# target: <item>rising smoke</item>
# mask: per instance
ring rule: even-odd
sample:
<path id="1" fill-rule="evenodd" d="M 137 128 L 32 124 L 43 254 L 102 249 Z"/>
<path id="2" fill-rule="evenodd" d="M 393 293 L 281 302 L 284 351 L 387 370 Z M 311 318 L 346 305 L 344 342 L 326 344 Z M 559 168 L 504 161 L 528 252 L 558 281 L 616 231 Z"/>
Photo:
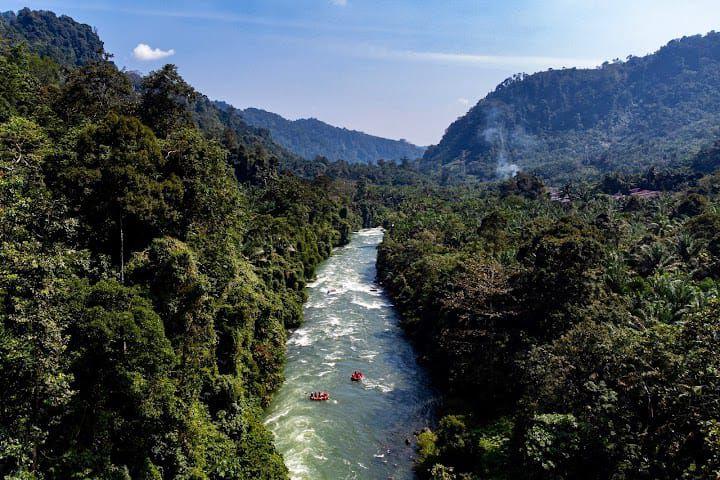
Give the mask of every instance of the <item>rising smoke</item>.
<path id="1" fill-rule="evenodd" d="M 493 146 L 496 156 L 496 176 L 501 179 L 513 178 L 521 169 L 517 165 L 508 161 L 508 151 L 506 141 L 506 135 L 504 127 L 500 122 L 495 119 L 494 126 L 484 129 L 483 134 L 485 141 Z"/>

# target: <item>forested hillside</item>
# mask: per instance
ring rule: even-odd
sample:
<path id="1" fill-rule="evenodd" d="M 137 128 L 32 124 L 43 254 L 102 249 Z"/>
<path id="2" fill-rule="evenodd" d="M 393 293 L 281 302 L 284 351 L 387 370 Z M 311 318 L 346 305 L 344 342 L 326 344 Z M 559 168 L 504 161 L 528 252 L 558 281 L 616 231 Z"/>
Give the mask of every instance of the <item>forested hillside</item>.
<path id="1" fill-rule="evenodd" d="M 572 184 L 550 198 L 541 181 L 526 175 L 484 189 L 378 190 L 373 195 L 393 207 L 383 213 L 388 230 L 378 258 L 379 275 L 403 315 L 403 325 L 423 354 L 424 363 L 434 372 L 444 401 L 439 425 L 418 435 L 421 477 L 437 479 L 713 479 L 720 470 L 719 424 L 720 410 L 719 320 L 720 236 L 720 178 L 662 174 L 652 170 L 641 176 L 609 178 L 598 184 Z M 635 189 L 663 178 L 672 189 L 664 192 Z M 606 195 L 605 187 L 615 194 L 618 178 L 623 178 L 625 195 Z"/>
<path id="2" fill-rule="evenodd" d="M 317 264 L 359 224 L 359 217 L 348 206 L 348 194 L 328 181 L 316 185 L 276 171 L 277 157 L 266 148 L 272 141 L 257 136 L 237 118 L 207 109 L 205 100 L 169 65 L 133 82 L 103 57 L 87 60 L 85 46 L 62 55 L 43 56 L 64 42 L 51 36 L 46 45 L 39 39 L 17 45 L 19 36 L 0 47 L 0 237 L 0 453 L 0 476 L 13 479 L 126 478 L 266 479 L 287 478 L 285 466 L 261 420 L 262 410 L 281 381 L 287 329 L 301 323 L 303 288 Z M 86 29 L 61 16 L 61 23 L 78 34 Z M 26 17 L 56 18 L 48 13 L 20 12 Z M 89 37 L 89 45 L 101 45 L 96 38 Z"/>
<path id="3" fill-rule="evenodd" d="M 62 15 L 58 17 L 51 11 L 35 11 L 25 8 L 16 13 L 11 11 L 0 13 L 0 34 L 2 38 L 12 43 L 24 42 L 31 51 L 43 57 L 49 58 L 63 65 L 74 65 L 78 66 L 93 61 L 99 60 L 104 49 L 103 43 L 89 25 L 79 24 L 69 17 Z"/>
<path id="4" fill-rule="evenodd" d="M 241 111 L 243 119 L 252 126 L 269 130 L 272 136 L 278 143 L 294 153 L 308 160 L 312 160 L 319 156 L 334 161 L 343 160 L 349 163 L 374 163 L 382 159 L 388 161 L 414 160 L 422 156 L 425 149 L 401 140 L 391 140 L 333 126 L 316 119 L 302 119 L 291 121 L 276 114 L 253 108 L 249 108 Z"/>
<path id="5" fill-rule="evenodd" d="M 531 75 L 518 75 L 505 81 L 448 129 L 440 144 L 429 148 L 425 156 L 425 167 L 430 170 L 442 170 L 446 179 L 469 176 L 486 180 L 507 177 L 519 169 L 556 181 L 602 174 L 614 170 L 639 171 L 652 165 L 665 166 L 681 164 L 717 135 L 720 118 L 720 33 L 710 33 L 705 36 L 695 36 L 674 40 L 654 54 L 605 64 L 595 69 L 570 69 L 552 70 Z"/>

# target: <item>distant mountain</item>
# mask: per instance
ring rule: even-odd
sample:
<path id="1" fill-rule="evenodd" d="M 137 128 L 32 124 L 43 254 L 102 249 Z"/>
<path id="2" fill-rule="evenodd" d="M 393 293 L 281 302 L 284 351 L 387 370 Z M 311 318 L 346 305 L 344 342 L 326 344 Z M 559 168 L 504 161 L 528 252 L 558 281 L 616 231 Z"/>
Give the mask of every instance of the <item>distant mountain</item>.
<path id="1" fill-rule="evenodd" d="M 672 41 L 656 53 L 643 57 L 630 57 L 624 62 L 606 63 L 595 69 L 573 69 L 551 70 L 531 75 L 517 75 L 505 81 L 466 114 L 450 126 L 439 144 L 428 149 L 422 161 L 427 170 L 442 170 L 445 176 L 472 176 L 486 180 L 510 175 L 519 169 L 535 172 L 546 178 L 557 179 L 599 174 L 614 169 L 637 171 L 651 165 L 665 166 L 684 162 L 717 136 L 720 119 L 720 34 L 712 32 L 705 36 L 694 36 Z"/>
<path id="2" fill-rule="evenodd" d="M 30 50 L 43 57 L 48 57 L 65 66 L 79 66 L 101 58 L 104 50 L 104 45 L 93 28 L 88 25 L 79 23 L 70 17 L 63 15 L 58 17 L 55 13 L 48 11 L 35 11 L 25 8 L 16 13 L 11 11 L 0 13 L 0 36 L 14 44 L 23 43 L 27 44 Z"/>
<path id="3" fill-rule="evenodd" d="M 362 132 L 336 127 L 315 119 L 288 120 L 276 114 L 255 108 L 247 108 L 240 113 L 249 125 L 269 130 L 274 140 L 292 152 L 307 159 L 313 159 L 318 156 L 325 157 L 333 161 L 344 160 L 350 163 L 373 163 L 381 159 L 392 161 L 398 161 L 404 158 L 414 159 L 422 156 L 425 150 L 404 140 L 392 140 L 370 135 Z"/>
<path id="4" fill-rule="evenodd" d="M 316 162 L 306 160 L 275 141 L 268 130 L 248 124 L 241 111 L 221 102 L 215 102 L 200 93 L 194 104 L 193 115 L 195 122 L 202 131 L 215 138 L 220 138 L 231 153 L 230 161 L 235 164 L 236 172 L 240 174 L 237 163 L 240 159 L 236 156 L 260 158 L 270 167 L 293 171 L 308 168 L 305 164 L 312 164 Z M 235 139 L 228 144 L 227 139 L 229 131 Z"/>

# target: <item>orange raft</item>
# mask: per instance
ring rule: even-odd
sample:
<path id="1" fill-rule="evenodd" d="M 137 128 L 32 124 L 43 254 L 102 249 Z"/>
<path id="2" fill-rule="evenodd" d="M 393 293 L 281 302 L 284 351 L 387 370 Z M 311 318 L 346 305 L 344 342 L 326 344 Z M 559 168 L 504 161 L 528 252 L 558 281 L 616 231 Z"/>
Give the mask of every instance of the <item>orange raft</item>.
<path id="1" fill-rule="evenodd" d="M 315 401 L 325 401 L 329 400 L 329 393 L 324 391 L 319 391 L 321 392 L 314 392 L 310 393 L 309 398 L 310 400 Z"/>
<path id="2" fill-rule="evenodd" d="M 351 380 L 354 381 L 358 382 L 363 380 L 364 376 L 364 375 L 362 372 L 356 371 L 351 375 Z"/>

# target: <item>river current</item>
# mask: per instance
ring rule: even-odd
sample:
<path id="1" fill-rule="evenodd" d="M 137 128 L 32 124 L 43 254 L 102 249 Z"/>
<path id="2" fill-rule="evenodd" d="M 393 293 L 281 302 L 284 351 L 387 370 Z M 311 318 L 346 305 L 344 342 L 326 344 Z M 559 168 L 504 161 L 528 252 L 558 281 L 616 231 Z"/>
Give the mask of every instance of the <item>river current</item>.
<path id="1" fill-rule="evenodd" d="M 317 270 L 317 279 L 308 286 L 308 300 L 304 308 L 304 325 L 292 333 L 289 340 L 285 382 L 275 397 L 264 422 L 274 433 L 276 446 L 283 455 L 292 479 L 412 479 L 414 448 L 411 441 L 413 432 L 430 424 L 434 404 L 428 377 L 415 360 L 415 353 L 400 329 L 397 316 L 388 297 L 375 282 L 377 249 L 383 235 L 382 229 L 367 229 L 354 234 L 349 244 L 336 250 Z M 314 402 L 308 399 L 309 391 L 329 391 L 330 401 Z M 366 375 L 362 382 L 351 382 L 350 375 L 358 369 Z"/>

